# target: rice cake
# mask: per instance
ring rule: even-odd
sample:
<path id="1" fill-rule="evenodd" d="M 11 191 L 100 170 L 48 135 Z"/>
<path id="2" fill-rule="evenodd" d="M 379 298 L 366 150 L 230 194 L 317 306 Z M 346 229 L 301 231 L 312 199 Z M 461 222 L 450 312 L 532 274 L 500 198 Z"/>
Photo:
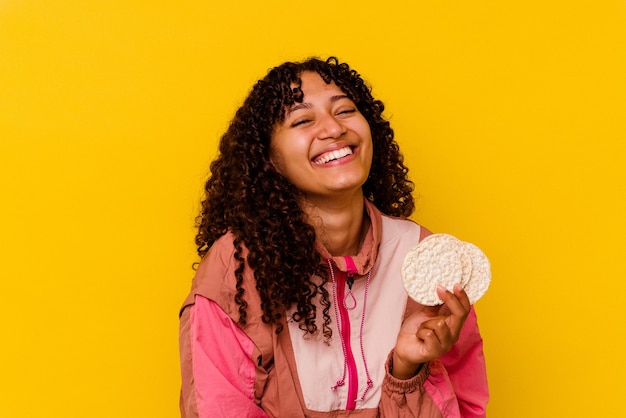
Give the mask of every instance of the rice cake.
<path id="1" fill-rule="evenodd" d="M 485 254 L 474 244 L 464 242 L 451 235 L 445 234 L 432 234 L 421 241 L 417 246 L 407 253 L 402 266 L 401 273 L 404 286 L 410 297 L 420 304 L 428 306 L 440 305 L 444 302 L 438 297 L 436 289 L 439 284 L 451 292 L 455 284 L 459 284 L 466 292 L 471 304 L 475 303 L 488 289 L 491 279 L 490 263 Z"/>

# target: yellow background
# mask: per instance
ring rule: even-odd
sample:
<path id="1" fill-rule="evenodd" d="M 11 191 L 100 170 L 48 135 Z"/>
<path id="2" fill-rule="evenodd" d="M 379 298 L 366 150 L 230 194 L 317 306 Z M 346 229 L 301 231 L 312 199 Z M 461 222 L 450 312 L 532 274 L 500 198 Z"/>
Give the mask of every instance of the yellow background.
<path id="1" fill-rule="evenodd" d="M 420 196 L 416 219 L 437 232 L 447 232 L 479 245 L 491 258 L 494 277 L 490 291 L 476 306 L 486 345 L 492 399 L 488 410 L 490 417 L 623 417 L 626 255 L 626 4 L 623 0 L 569 1 L 435 1 L 335 2 L 251 1 L 1 0 L 0 13 L 0 417 L 175 417 L 178 413 L 177 311 L 189 288 L 195 258 L 193 221 L 216 141 L 253 82 L 285 59 L 335 55 L 352 64 L 373 85 L 375 95 L 384 101 Z"/>

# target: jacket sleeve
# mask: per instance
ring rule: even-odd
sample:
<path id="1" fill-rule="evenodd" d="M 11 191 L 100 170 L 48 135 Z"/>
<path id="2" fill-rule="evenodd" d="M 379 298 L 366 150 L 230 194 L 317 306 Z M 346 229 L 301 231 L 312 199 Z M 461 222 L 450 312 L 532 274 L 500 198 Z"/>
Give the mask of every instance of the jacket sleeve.
<path id="1" fill-rule="evenodd" d="M 475 312 L 473 306 L 463 327 L 459 339 L 449 352 L 443 356 L 423 366 L 414 378 L 407 380 L 398 380 L 391 375 L 392 363 L 392 353 L 387 360 L 387 374 L 383 382 L 383 392 L 379 408 L 381 417 L 407 417 L 484 418 L 486 414 L 486 406 L 489 396 L 482 339 L 479 332 Z"/>
<path id="2" fill-rule="evenodd" d="M 445 368 L 457 398 L 462 418 L 482 418 L 486 416 L 486 406 L 489 399 L 489 395 L 485 359 L 483 351 L 483 342 L 479 330 L 475 311 L 473 306 L 463 327 L 458 341 L 451 350 L 439 359 Z"/>
<path id="3" fill-rule="evenodd" d="M 388 358 L 385 366 L 386 372 L 383 382 L 381 400 L 379 406 L 379 414 L 381 418 L 389 418 L 393 417 L 404 418 L 440 418 L 442 415 L 438 407 L 425 389 L 425 383 L 430 374 L 430 364 L 424 364 L 421 368 L 416 376 L 407 380 L 396 379 L 391 373 L 393 366 L 393 349 Z"/>
<path id="4" fill-rule="evenodd" d="M 187 306 L 181 314 L 179 337 L 182 384 L 180 402 L 181 418 L 227 417 L 242 416 L 259 418 L 267 416 L 254 401 L 255 366 L 252 360 L 253 343 L 248 337 L 216 303 L 206 298 L 196 295 L 194 304 Z"/>

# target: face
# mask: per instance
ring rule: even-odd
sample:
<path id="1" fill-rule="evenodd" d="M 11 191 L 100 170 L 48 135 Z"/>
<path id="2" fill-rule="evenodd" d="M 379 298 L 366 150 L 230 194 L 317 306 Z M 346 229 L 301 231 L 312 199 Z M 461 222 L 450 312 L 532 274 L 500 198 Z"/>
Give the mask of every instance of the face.
<path id="1" fill-rule="evenodd" d="M 295 103 L 286 113 L 285 120 L 275 126 L 271 140 L 272 160 L 279 172 L 307 196 L 311 200 L 330 197 L 334 198 L 343 193 L 360 192 L 369 174 L 372 160 L 372 140 L 369 124 L 353 102 L 334 83 L 326 84 L 318 74 L 313 72 L 305 72 L 301 76 L 304 98 L 302 103 Z"/>

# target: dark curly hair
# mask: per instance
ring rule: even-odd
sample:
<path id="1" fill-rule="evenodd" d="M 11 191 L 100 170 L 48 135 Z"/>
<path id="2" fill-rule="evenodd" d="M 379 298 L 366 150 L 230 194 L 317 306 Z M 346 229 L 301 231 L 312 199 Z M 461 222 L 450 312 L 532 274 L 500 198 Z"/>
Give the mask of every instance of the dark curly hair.
<path id="1" fill-rule="evenodd" d="M 331 337 L 329 309 L 330 299 L 324 284 L 328 278 L 328 271 L 315 249 L 316 235 L 299 204 L 302 194 L 278 172 L 270 160 L 271 138 L 274 126 L 284 120 L 286 108 L 303 100 L 300 75 L 304 72 L 316 72 L 327 83 L 334 82 L 355 104 L 369 124 L 373 143 L 373 160 L 369 176 L 363 187 L 364 195 L 382 212 L 390 216 L 407 217 L 414 211 L 413 184 L 407 177 L 408 172 L 388 121 L 383 118 L 384 104 L 371 96 L 371 90 L 357 72 L 333 56 L 324 61 L 313 57 L 301 62 L 287 62 L 270 70 L 264 78 L 256 83 L 221 138 L 218 157 L 210 164 L 211 175 L 205 185 L 206 197 L 203 201 L 201 214 L 196 220 L 198 231 L 195 239 L 199 256 L 204 256 L 215 241 L 230 230 L 234 237 L 235 257 L 239 264 L 235 272 L 237 293 L 234 300 L 239 306 L 239 323 L 245 326 L 247 305 L 242 284 L 246 262 L 253 271 L 261 301 L 264 322 L 276 324 L 278 333 L 282 330 L 281 319 L 287 309 L 295 305 L 293 318 L 306 333 L 314 334 L 318 332 L 314 299 L 319 297 L 323 310 L 323 333 L 327 341 Z M 249 251 L 246 260 L 242 255 L 244 246 Z"/>

